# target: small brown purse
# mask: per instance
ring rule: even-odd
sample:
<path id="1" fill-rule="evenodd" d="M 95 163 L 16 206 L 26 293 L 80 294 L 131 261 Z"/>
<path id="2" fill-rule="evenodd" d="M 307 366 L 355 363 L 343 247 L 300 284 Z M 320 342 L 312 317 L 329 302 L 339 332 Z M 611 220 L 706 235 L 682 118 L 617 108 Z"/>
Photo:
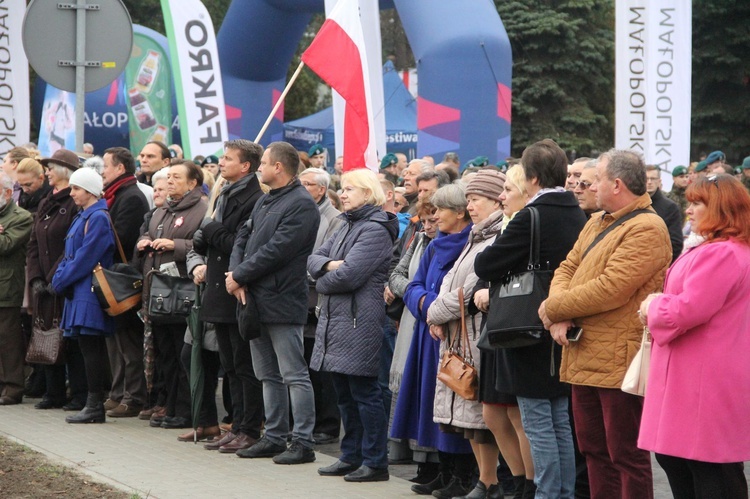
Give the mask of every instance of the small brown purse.
<path id="1" fill-rule="evenodd" d="M 451 343 L 450 348 L 444 351 L 440 361 L 437 378 L 458 395 L 467 400 L 478 400 L 478 374 L 474 365 L 473 356 L 469 342 L 466 324 L 463 288 L 459 288 L 458 297 L 461 312 L 460 331 L 457 331 Z"/>
<path id="2" fill-rule="evenodd" d="M 59 327 L 58 319 L 54 319 L 52 328 L 46 329 L 44 322 L 39 316 L 34 321 L 31 337 L 28 345 L 25 359 L 27 363 L 33 364 L 52 365 L 58 365 L 64 363 L 63 332 Z M 56 304 L 53 310 L 57 310 Z"/>

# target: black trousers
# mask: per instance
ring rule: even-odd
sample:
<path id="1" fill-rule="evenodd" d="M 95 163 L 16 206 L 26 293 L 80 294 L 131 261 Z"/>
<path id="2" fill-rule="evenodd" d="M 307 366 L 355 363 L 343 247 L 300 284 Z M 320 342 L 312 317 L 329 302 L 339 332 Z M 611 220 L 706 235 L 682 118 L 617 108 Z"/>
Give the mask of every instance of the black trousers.
<path id="1" fill-rule="evenodd" d="M 657 453 L 655 456 L 657 461 L 664 470 L 666 474 L 675 499 L 748 499 L 748 487 L 744 472 L 743 463 L 713 463 L 691 460 Z"/>
<path id="2" fill-rule="evenodd" d="M 338 406 L 338 399 L 334 387 L 331 373 L 327 372 L 319 372 L 308 368 L 314 394 L 316 420 L 315 422 L 314 433 L 323 433 L 337 437 L 340 435 L 341 423 L 341 419 Z M 304 337 L 304 357 L 309 367 L 315 340 L 316 339 L 310 337 Z"/>
<path id="3" fill-rule="evenodd" d="M 232 433 L 242 433 L 256 439 L 260 438 L 260 431 L 263 418 L 263 398 L 262 385 L 255 375 L 250 350 L 249 342 L 242 339 L 239 332 L 237 324 L 229 324 L 215 323 L 221 365 L 229 376 L 229 385 L 232 401 Z"/>
<path id="4" fill-rule="evenodd" d="M 88 390 L 84 361 L 77 338 L 64 338 L 64 346 L 66 363 L 59 365 L 49 365 L 39 366 L 44 373 L 46 381 L 46 397 L 55 402 L 66 403 L 66 373 L 70 385 L 71 399 L 85 404 Z"/>
<path id="5" fill-rule="evenodd" d="M 105 391 L 109 388 L 107 349 L 104 336 L 92 335 L 81 335 L 77 337 L 83 358 L 89 393 L 96 394 L 102 399 Z"/>
<path id="6" fill-rule="evenodd" d="M 179 324 L 165 324 L 153 325 L 153 332 L 157 355 L 157 369 L 161 370 L 166 392 L 166 399 L 165 406 L 167 416 L 181 417 L 191 421 L 190 395 L 187 374 L 180 360 L 186 327 L 185 323 Z"/>
<path id="7" fill-rule="evenodd" d="M 197 424 L 202 427 L 218 426 L 218 419 L 216 401 L 216 391 L 218 383 L 218 373 L 220 366 L 219 353 L 201 348 L 201 363 L 203 367 L 204 379 L 201 408 Z M 192 359 L 192 345 L 184 343 L 181 355 L 182 364 L 187 374 L 189 381 Z"/>

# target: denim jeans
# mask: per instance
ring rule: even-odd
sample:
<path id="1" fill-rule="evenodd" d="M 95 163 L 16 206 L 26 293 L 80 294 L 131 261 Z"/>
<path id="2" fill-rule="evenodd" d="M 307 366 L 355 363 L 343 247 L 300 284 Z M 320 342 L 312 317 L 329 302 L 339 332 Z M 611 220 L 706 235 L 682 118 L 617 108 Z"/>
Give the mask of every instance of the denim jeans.
<path id="1" fill-rule="evenodd" d="M 517 397 L 524 430 L 530 443 L 535 470 L 534 481 L 537 487 L 536 498 L 553 498 L 572 499 L 574 495 L 576 469 L 575 465 L 574 450 L 568 412 L 568 397 L 561 396 L 553 399 L 541 399 Z"/>
<path id="2" fill-rule="evenodd" d="M 341 442 L 342 461 L 356 465 L 363 464 L 371 468 L 382 469 L 388 467 L 387 446 L 387 417 L 384 411 L 381 388 L 376 377 L 357 376 L 331 373 L 335 390 L 337 394 L 339 408 L 345 432 Z"/>
<path id="3" fill-rule="evenodd" d="M 276 444 L 285 445 L 289 429 L 289 410 L 290 400 L 294 422 L 292 438 L 307 447 L 312 448 L 314 444 L 312 435 L 315 423 L 314 396 L 303 349 L 303 326 L 291 324 L 262 324 L 260 337 L 249 342 L 256 377 L 262 382 L 266 421 L 265 426 L 265 434 L 267 439 Z"/>

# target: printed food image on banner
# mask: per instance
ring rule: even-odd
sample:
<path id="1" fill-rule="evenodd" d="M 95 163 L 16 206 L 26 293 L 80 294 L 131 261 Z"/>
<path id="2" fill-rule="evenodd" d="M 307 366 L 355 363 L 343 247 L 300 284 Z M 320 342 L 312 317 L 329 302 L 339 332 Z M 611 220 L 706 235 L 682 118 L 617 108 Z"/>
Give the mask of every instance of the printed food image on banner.
<path id="1" fill-rule="evenodd" d="M 75 94 L 57 88 L 48 84 L 45 93 L 44 107 L 42 113 L 42 124 L 39 139 L 39 151 L 43 157 L 48 157 L 61 148 L 75 150 Z"/>
<path id="2" fill-rule="evenodd" d="M 135 32 L 133 50 L 125 72 L 125 83 L 128 99 L 130 148 L 136 156 L 148 141 L 160 141 L 168 145 L 171 141 L 171 124 L 173 119 L 171 107 L 171 82 L 170 67 L 167 55 L 153 39 Z"/>

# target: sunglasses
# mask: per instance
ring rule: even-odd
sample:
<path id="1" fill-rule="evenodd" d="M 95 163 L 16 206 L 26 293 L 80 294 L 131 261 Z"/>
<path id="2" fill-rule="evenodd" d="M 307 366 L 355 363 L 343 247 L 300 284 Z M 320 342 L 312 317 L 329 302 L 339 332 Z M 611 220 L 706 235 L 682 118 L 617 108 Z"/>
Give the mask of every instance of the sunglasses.
<path id="1" fill-rule="evenodd" d="M 581 190 L 585 190 L 589 188 L 592 184 L 592 182 L 582 181 L 578 181 L 575 183 L 575 187 L 578 188 L 580 187 Z"/>

